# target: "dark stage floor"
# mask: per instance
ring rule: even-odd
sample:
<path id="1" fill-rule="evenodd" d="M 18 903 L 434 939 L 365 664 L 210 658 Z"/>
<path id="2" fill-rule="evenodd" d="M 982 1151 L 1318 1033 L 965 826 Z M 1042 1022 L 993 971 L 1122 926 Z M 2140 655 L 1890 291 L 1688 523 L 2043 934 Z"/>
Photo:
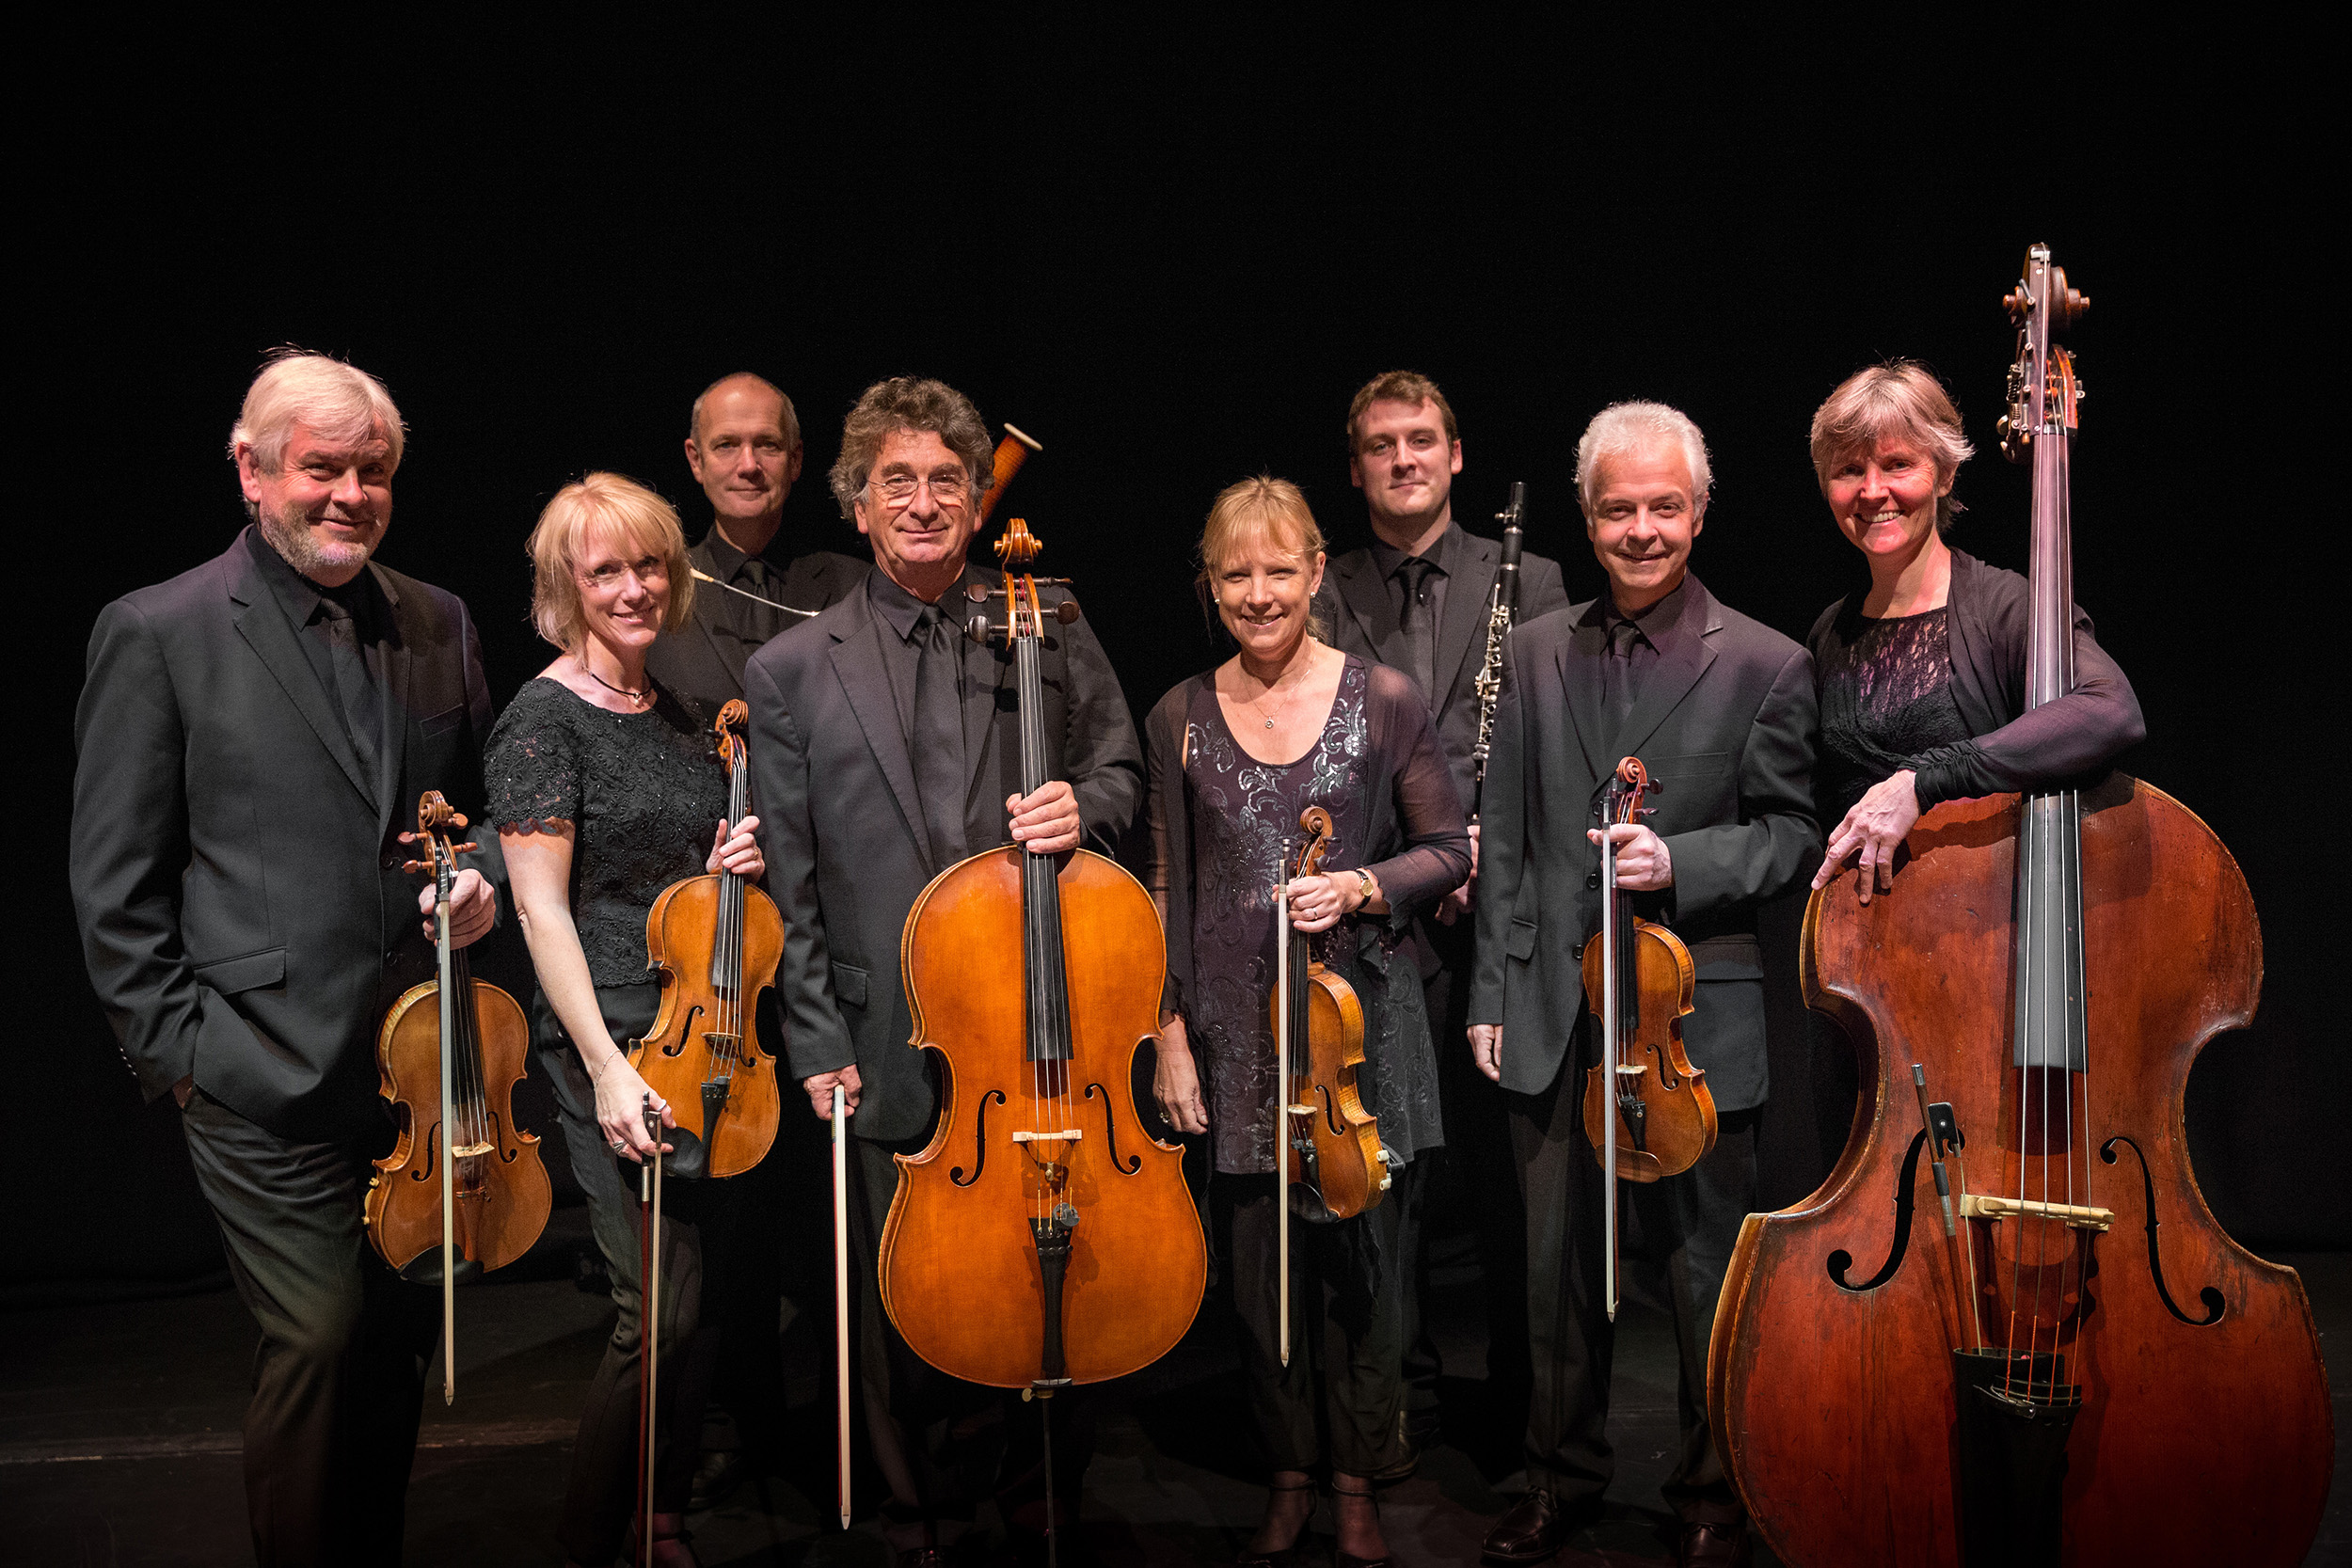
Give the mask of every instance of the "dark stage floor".
<path id="1" fill-rule="evenodd" d="M 178 1299 L 13 1313 L 0 1387 L 0 1517 L 9 1521 L 7 1560 L 74 1565 L 248 1563 L 238 1446 L 254 1327 L 231 1293 L 224 1290 Z M 461 1297 L 460 1399 L 452 1410 L 431 1398 L 408 1502 L 408 1561 L 435 1565 L 559 1563 L 553 1530 L 573 1423 L 610 1321 L 611 1305 L 562 1277 L 560 1250 L 531 1278 L 483 1285 Z M 1086 1545 L 1106 1566 L 1230 1562 L 1257 1519 L 1263 1496 L 1243 1428 L 1226 1323 L 1207 1311 L 1177 1353 L 1142 1376 L 1103 1425 L 1085 1498 Z M 1447 1374 L 1444 1437 L 1382 1505 L 1392 1552 L 1403 1565 L 1471 1563 L 1484 1531 L 1520 1488 L 1515 1434 L 1488 1418 L 1480 1279 L 1459 1245 L 1441 1248 L 1435 1315 Z M 891 1558 L 870 1515 L 846 1535 L 832 1527 L 831 1414 L 818 1364 L 829 1332 L 787 1338 L 806 1344 L 799 1365 L 787 1364 L 795 1433 L 787 1453 L 691 1524 L 704 1563 L 887 1566 Z M 1621 1320 L 1613 1435 L 1621 1458 L 1609 1517 L 1561 1554 L 1562 1563 L 1652 1563 L 1671 1558 L 1658 1487 L 1675 1439 L 1673 1349 L 1665 1319 L 1633 1302 Z M 2339 1354 L 2352 1327 L 2352 1254 L 2292 1257 L 2309 1286 L 2329 1363 L 2340 1432 L 2352 1372 Z M 2352 1563 L 2352 1499 L 2340 1444 L 2333 1500 L 2312 1563 Z M 961 1560 L 975 1565 L 1006 1560 L 986 1507 Z M 578 1232 L 579 1211 L 561 1211 L 549 1249 L 565 1248 Z"/>

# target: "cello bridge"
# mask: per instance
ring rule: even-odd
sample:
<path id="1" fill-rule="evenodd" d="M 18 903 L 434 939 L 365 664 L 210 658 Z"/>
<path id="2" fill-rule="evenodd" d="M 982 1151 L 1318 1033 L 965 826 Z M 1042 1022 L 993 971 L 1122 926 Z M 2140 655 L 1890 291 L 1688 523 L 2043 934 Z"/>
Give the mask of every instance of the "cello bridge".
<path id="1" fill-rule="evenodd" d="M 1010 1133 L 1010 1140 L 1017 1144 L 1066 1141 L 1077 1141 L 1083 1138 L 1083 1130 L 1074 1128 L 1055 1132 L 1036 1132 L 1018 1130 Z"/>
<path id="2" fill-rule="evenodd" d="M 495 1146 L 487 1142 L 476 1143 L 453 1147 L 450 1151 L 453 1158 L 463 1158 L 487 1155 L 495 1152 Z"/>

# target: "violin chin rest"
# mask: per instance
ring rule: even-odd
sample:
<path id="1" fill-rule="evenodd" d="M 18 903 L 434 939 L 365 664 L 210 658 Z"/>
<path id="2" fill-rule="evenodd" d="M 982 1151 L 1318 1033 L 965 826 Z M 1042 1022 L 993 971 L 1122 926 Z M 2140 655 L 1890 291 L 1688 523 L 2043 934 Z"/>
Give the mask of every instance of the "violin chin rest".
<path id="1" fill-rule="evenodd" d="M 437 1288 L 441 1282 L 441 1248 L 437 1244 L 428 1247 L 399 1271 L 400 1278 L 408 1283 Z M 477 1282 L 485 1272 L 478 1260 L 461 1256 L 456 1260 L 454 1274 L 455 1283 L 462 1286 Z"/>

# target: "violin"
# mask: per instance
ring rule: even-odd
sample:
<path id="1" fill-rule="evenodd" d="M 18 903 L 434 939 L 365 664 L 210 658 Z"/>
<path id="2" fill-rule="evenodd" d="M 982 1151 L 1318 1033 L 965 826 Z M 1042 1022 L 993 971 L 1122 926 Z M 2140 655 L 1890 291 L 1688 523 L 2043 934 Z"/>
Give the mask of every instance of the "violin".
<path id="1" fill-rule="evenodd" d="M 899 1179 L 880 1247 L 879 1282 L 883 1304 L 909 1346 L 929 1364 L 970 1382 L 1039 1393 L 1127 1374 L 1165 1355 L 1193 1322 L 1206 1283 L 1206 1249 L 1178 1147 L 1158 1141 L 1137 1115 L 1132 1089 L 1135 1053 L 1156 1037 L 1166 947 L 1157 911 L 1142 885 L 1114 861 L 1082 848 L 1048 857 L 1010 844 L 972 856 L 940 873 L 914 901 L 902 932 L 901 965 L 913 1026 L 910 1044 L 937 1057 L 942 1104 L 934 1136 L 919 1154 L 898 1156 Z M 999 540 L 1006 622 L 977 618 L 971 631 L 1007 647 L 1015 664 L 1023 792 L 1032 794 L 1049 782 L 1041 655 L 1049 624 L 1075 621 L 1075 602 L 1042 605 L 1037 578 L 1015 570 L 1033 562 L 1040 546 L 1023 519 L 1014 518 Z"/>
<path id="2" fill-rule="evenodd" d="M 1591 1010 L 1599 1022 L 1600 1061 L 1587 1071 L 1582 1111 L 1584 1132 L 1610 1179 L 1604 1185 L 1606 1310 L 1613 1322 L 1619 1303 L 1617 1178 L 1649 1184 L 1686 1171 L 1715 1146 L 1719 1119 L 1704 1069 L 1693 1067 L 1684 1050 L 1680 1020 L 1693 1011 L 1694 964 L 1686 945 L 1666 927 L 1636 917 L 1616 876 L 1617 845 L 1605 830 L 1647 815 L 1642 800 L 1655 789 L 1640 758 L 1628 755 L 1613 773 L 1594 812 L 1603 830 L 1601 851 L 1602 924 L 1581 954 L 1582 978 Z"/>
<path id="3" fill-rule="evenodd" d="M 1358 1077 L 1364 1062 L 1362 1005 L 1349 983 L 1311 958 L 1310 936 L 1291 925 L 1286 896 L 1277 895 L 1282 939 L 1270 1010 L 1278 1054 L 1278 1082 L 1284 1085 L 1283 1182 L 1304 1187 L 1332 1220 L 1351 1218 L 1375 1207 L 1391 1185 L 1387 1151 L 1381 1144 L 1375 1116 L 1363 1107 Z M 1327 809 L 1316 804 L 1303 811 L 1299 823 L 1309 835 L 1297 854 L 1292 878 L 1320 876 L 1335 826 Z"/>
<path id="4" fill-rule="evenodd" d="M 442 1286 L 444 1399 L 454 1396 L 454 1286 L 521 1258 L 540 1237 L 549 1217 L 553 1195 L 535 1136 L 514 1128 L 511 1087 L 526 1074 L 530 1026 L 515 999 L 493 984 L 472 980 L 467 952 L 452 944 L 449 910 L 457 855 L 478 847 L 452 841 L 469 823 L 436 790 L 420 800 L 417 829 L 401 842 L 425 845 L 425 859 L 405 863 L 408 873 L 428 872 L 435 878 L 438 977 L 409 989 L 392 1005 L 378 1033 L 379 1092 L 390 1104 L 401 1132 L 391 1154 L 375 1162 L 363 1206 L 364 1229 L 373 1249 L 406 1281 Z"/>
<path id="5" fill-rule="evenodd" d="M 1800 974 L 1807 1004 L 1836 1018 L 1862 1059 L 1864 1092 L 1846 1148 L 1821 1189 L 1793 1210 L 1747 1217 L 1724 1286 L 1709 1356 L 1709 1419 L 1755 1525 L 1783 1560 L 1794 1563 L 2294 1564 L 2313 1543 L 2333 1468 L 2331 1409 L 2310 1307 L 2296 1274 L 2246 1252 L 2213 1221 L 2188 1163 L 2182 1094 L 2205 1040 L 2253 1017 L 2263 974 L 2260 924 L 2239 866 L 2201 819 L 2146 783 L 2114 773 L 2095 784 L 1947 802 L 1918 818 L 1891 890 L 1861 904 L 1845 871 L 1811 895 Z M 2027 706 L 2057 701 L 2074 686 L 2069 460 L 2081 392 L 2070 355 L 2052 337 L 2087 307 L 2039 245 L 2007 304 L 2020 329 L 2003 447 L 2033 466 Z"/>
<path id="6" fill-rule="evenodd" d="M 723 867 L 719 872 L 683 879 L 663 890 L 646 917 L 649 966 L 659 970 L 663 990 L 658 1015 L 646 1036 L 628 1045 L 629 1059 L 650 1089 L 670 1105 L 677 1125 L 666 1131 L 671 1173 L 683 1178 L 731 1178 L 755 1166 L 773 1144 L 781 1108 L 774 1062 L 756 1043 L 755 1012 L 758 996 L 771 987 L 784 942 L 783 921 L 772 900 L 740 875 Z M 739 699 L 725 703 L 713 724 L 718 756 L 729 778 L 728 823 L 740 823 L 750 813 L 744 737 L 748 706 Z"/>

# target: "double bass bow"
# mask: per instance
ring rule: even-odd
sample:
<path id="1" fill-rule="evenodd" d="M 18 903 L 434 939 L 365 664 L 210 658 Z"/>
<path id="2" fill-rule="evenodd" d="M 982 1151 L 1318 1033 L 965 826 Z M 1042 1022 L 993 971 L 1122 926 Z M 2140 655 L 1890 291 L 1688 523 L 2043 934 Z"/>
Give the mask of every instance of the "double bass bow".
<path id="1" fill-rule="evenodd" d="M 765 1157 L 777 1132 L 780 1106 L 774 1061 L 756 1043 L 756 999 L 771 986 L 784 943 L 783 921 L 771 898 L 741 875 L 723 866 L 720 871 L 676 881 L 660 893 L 647 916 L 648 965 L 661 974 L 660 1013 L 644 1038 L 628 1042 L 628 1058 L 649 1088 L 671 1106 L 677 1123 L 664 1134 L 675 1150 L 668 1162 L 679 1178 L 727 1178 L 748 1171 Z M 751 814 L 744 738 L 748 705 L 739 698 L 724 704 L 713 725 L 717 754 L 729 778 L 728 823 L 737 825 Z"/>
<path id="2" fill-rule="evenodd" d="M 1616 875 L 1617 846 L 1608 829 L 1635 822 L 1646 812 L 1642 800 L 1656 788 L 1638 757 L 1627 756 L 1610 776 L 1595 811 L 1601 827 L 1601 928 L 1581 953 L 1582 977 L 1592 1013 L 1599 1021 L 1600 1060 L 1587 1071 L 1582 1111 L 1584 1132 L 1604 1170 L 1604 1276 L 1606 1315 L 1613 1322 L 1618 1305 L 1618 1180 L 1650 1183 L 1686 1171 L 1715 1146 L 1719 1119 L 1704 1069 L 1693 1067 L 1684 1051 L 1679 1020 L 1693 1011 L 1694 964 L 1686 945 L 1666 927 L 1635 917 Z"/>
<path id="3" fill-rule="evenodd" d="M 881 1299 L 908 1345 L 930 1365 L 971 1382 L 1048 1397 L 1059 1388 L 1120 1376 L 1165 1355 L 1194 1320 L 1206 1282 L 1206 1249 L 1177 1146 L 1158 1142 L 1136 1114 L 1132 1088 L 1135 1053 L 1157 1035 L 1165 945 L 1157 911 L 1140 883 L 1115 862 L 1082 847 L 1044 856 L 1013 844 L 981 852 L 942 871 L 914 902 L 902 932 L 901 966 L 913 1027 L 909 1045 L 936 1054 L 942 1096 L 936 1132 L 921 1153 L 897 1156 L 900 1175 L 880 1246 Z M 1023 794 L 1034 794 L 1050 781 L 1041 649 L 1053 626 L 1078 619 L 1073 600 L 1046 606 L 1028 566 L 1040 547 L 1024 520 L 1014 518 L 995 546 L 1004 570 L 1004 624 L 977 616 L 969 630 L 1010 654 L 1016 681 Z M 1050 1446 L 1046 1540 L 1053 1550 Z"/>
<path id="4" fill-rule="evenodd" d="M 1310 937 L 1292 924 L 1288 896 L 1289 880 L 1321 875 L 1335 826 L 1325 807 L 1311 804 L 1299 816 L 1307 836 L 1294 863 L 1279 866 L 1274 900 L 1277 916 L 1277 983 L 1268 1004 L 1277 1056 L 1277 1194 L 1279 1356 L 1285 1367 L 1290 1357 L 1289 1228 L 1293 1186 L 1299 1187 L 1333 1221 L 1355 1217 L 1377 1206 L 1392 1180 L 1375 1117 L 1362 1103 L 1358 1076 L 1365 1062 L 1362 1004 L 1350 984 L 1311 956 Z"/>
<path id="5" fill-rule="evenodd" d="M 428 872 L 435 880 L 437 977 L 406 990 L 391 1006 L 378 1033 L 380 1093 L 394 1108 L 401 1131 L 392 1153 L 375 1162 L 363 1206 L 365 1234 L 385 1262 L 412 1283 L 438 1283 L 442 1289 L 444 1400 L 454 1402 L 454 1286 L 523 1257 L 546 1227 L 553 1196 L 535 1136 L 514 1128 L 511 1088 L 526 1072 L 530 1027 L 515 999 L 493 984 L 472 980 L 467 952 L 453 945 L 449 920 L 456 855 L 478 846 L 453 842 L 469 822 L 436 790 L 421 797 L 417 829 L 401 841 L 424 846 L 423 858 L 405 863 L 407 872 Z"/>
<path id="6" fill-rule="evenodd" d="M 1861 904 L 1845 871 L 1811 895 L 1800 971 L 1807 1004 L 1836 1018 L 1862 1058 L 1864 1091 L 1847 1148 L 1822 1188 L 1796 1209 L 1747 1218 L 1724 1286 L 1709 1354 L 1709 1418 L 1755 1525 L 1784 1560 L 1796 1564 L 2299 1562 L 2316 1533 L 2332 1467 L 2332 1418 L 2312 1319 L 2296 1273 L 2249 1254 L 2214 1223 L 2188 1163 L 2182 1100 L 2191 1067 L 2207 1039 L 2253 1017 L 2263 970 L 2260 927 L 2240 868 L 2202 820 L 2146 783 L 2117 774 L 2027 793 L 1945 802 L 1917 819 L 1891 890 Z M 2038 245 L 2006 304 L 2019 329 L 2002 445 L 2033 470 L 2027 707 L 2059 699 L 2074 683 L 2069 462 L 2082 390 L 2070 355 L 2053 340 L 2087 305 Z"/>

